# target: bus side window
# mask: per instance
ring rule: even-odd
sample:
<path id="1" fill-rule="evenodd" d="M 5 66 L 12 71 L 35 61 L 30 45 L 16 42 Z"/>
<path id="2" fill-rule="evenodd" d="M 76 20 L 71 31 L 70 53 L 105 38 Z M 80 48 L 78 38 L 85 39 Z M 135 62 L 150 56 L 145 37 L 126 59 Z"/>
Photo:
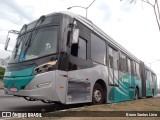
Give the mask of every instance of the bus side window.
<path id="1" fill-rule="evenodd" d="M 148 81 L 152 82 L 153 81 L 152 78 L 152 74 L 150 70 L 150 80 Z"/>
<path id="2" fill-rule="evenodd" d="M 119 64 L 119 60 L 118 51 L 113 49 L 113 55 L 114 61 L 113 59 L 114 65 L 114 70 L 118 70 L 119 65 L 117 64 Z"/>
<path id="3" fill-rule="evenodd" d="M 113 52 L 111 47 L 109 47 L 109 67 L 112 68 L 113 68 Z"/>
<path id="4" fill-rule="evenodd" d="M 119 59 L 118 55 L 118 51 L 110 47 L 109 48 L 109 73 L 110 75 L 109 80 L 109 84 L 112 85 L 118 85 L 118 57 Z"/>
<path id="5" fill-rule="evenodd" d="M 106 65 L 106 42 L 104 40 L 92 33 L 91 36 L 91 57 L 93 61 Z"/>
<path id="6" fill-rule="evenodd" d="M 118 52 L 118 51 L 110 47 L 109 48 L 109 67 L 115 69 L 113 70 L 118 70 L 119 59 Z"/>
<path id="7" fill-rule="evenodd" d="M 140 64 L 136 63 L 136 74 L 139 78 L 140 76 L 140 74 L 139 65 Z"/>
<path id="8" fill-rule="evenodd" d="M 122 52 L 120 55 L 120 64 L 119 65 L 120 71 L 125 72 L 127 72 L 127 64 L 126 57 Z"/>
<path id="9" fill-rule="evenodd" d="M 152 74 L 152 81 L 155 82 L 156 82 L 156 75 Z"/>
<path id="10" fill-rule="evenodd" d="M 148 81 L 152 81 L 151 72 L 148 70 L 146 70 L 146 80 Z"/>
<path id="11" fill-rule="evenodd" d="M 78 52 L 78 44 L 72 44 L 71 49 L 71 55 L 76 56 L 77 58 Z"/>
<path id="12" fill-rule="evenodd" d="M 134 75 L 135 75 L 135 65 L 134 61 L 131 61 L 131 74 Z"/>
<path id="13" fill-rule="evenodd" d="M 129 74 L 131 74 L 131 60 L 127 58 L 127 62 L 128 70 Z"/>
<path id="14" fill-rule="evenodd" d="M 87 57 L 86 58 L 87 53 L 86 55 L 87 50 L 86 52 L 87 48 L 87 45 L 86 40 L 85 40 L 81 38 L 79 38 L 79 40 L 78 44 L 72 44 L 71 51 L 71 55 L 75 56 L 79 58 L 87 60 L 86 59 Z"/>
<path id="15" fill-rule="evenodd" d="M 69 46 L 70 40 L 70 35 L 71 33 L 72 32 L 68 31 L 67 36 L 67 41 L 66 45 Z"/>

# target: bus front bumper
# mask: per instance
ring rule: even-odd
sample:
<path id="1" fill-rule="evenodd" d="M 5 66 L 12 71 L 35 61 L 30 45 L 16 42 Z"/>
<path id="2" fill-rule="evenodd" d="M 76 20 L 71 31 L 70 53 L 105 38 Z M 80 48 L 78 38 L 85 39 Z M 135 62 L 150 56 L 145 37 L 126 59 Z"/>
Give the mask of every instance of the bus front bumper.
<path id="1" fill-rule="evenodd" d="M 41 100 L 45 100 L 56 101 L 54 102 L 59 101 L 56 91 L 55 84 L 55 80 L 56 82 L 55 78 L 56 74 L 55 71 L 51 71 L 51 72 L 44 73 L 36 75 L 26 87 L 22 90 L 14 91 L 14 92 L 7 88 L 4 88 L 5 95 L 6 94 L 13 95 L 23 97 L 28 97 L 37 99 Z"/>

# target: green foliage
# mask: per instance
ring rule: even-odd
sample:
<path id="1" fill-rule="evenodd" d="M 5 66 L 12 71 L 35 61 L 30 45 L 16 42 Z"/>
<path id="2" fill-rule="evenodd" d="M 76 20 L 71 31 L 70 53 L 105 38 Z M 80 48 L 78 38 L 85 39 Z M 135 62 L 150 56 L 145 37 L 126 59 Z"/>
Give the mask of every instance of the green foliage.
<path id="1" fill-rule="evenodd" d="M 0 78 L 3 78 L 5 70 L 4 68 L 0 67 Z"/>

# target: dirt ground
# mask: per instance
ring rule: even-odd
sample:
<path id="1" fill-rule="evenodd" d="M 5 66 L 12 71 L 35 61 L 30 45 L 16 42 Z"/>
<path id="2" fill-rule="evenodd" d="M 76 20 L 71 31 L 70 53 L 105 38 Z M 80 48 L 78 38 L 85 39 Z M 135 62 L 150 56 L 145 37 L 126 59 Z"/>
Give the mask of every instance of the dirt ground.
<path id="1" fill-rule="evenodd" d="M 131 101 L 122 102 L 118 103 L 110 104 L 106 104 L 90 106 L 80 107 L 82 108 L 70 109 L 66 111 L 73 112 L 73 115 L 75 111 L 78 112 L 80 111 L 80 113 L 82 112 L 99 111 L 103 112 L 108 111 L 122 111 L 126 112 L 126 113 L 130 111 L 135 112 L 146 111 L 155 112 L 159 111 L 158 115 L 160 115 L 160 98 L 156 97 L 157 98 L 149 98 L 137 100 Z M 62 117 L 60 116 L 64 114 L 62 112 L 58 112 L 58 115 L 59 117 L 52 117 L 56 115 L 57 116 L 57 113 L 49 113 L 45 114 L 49 117 L 36 118 L 36 120 L 55 120 L 89 120 L 123 120 L 159 120 L 160 117 L 122 117 L 114 115 L 116 116 L 114 117 L 86 117 L 88 116 L 82 117 Z M 35 120 L 35 118 L 27 118 L 27 120 Z"/>

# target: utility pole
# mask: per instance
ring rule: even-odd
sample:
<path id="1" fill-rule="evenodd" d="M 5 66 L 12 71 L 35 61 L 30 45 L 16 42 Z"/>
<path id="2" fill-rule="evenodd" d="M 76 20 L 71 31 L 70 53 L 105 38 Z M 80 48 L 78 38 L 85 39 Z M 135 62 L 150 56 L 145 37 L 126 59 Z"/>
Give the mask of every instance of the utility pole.
<path id="1" fill-rule="evenodd" d="M 82 8 L 86 10 L 86 17 L 87 19 L 88 9 L 90 6 L 91 8 L 91 5 L 96 1 L 94 0 L 86 7 L 80 6 L 72 6 L 67 8 L 68 10 L 74 8 L 74 7 L 78 7 Z"/>

